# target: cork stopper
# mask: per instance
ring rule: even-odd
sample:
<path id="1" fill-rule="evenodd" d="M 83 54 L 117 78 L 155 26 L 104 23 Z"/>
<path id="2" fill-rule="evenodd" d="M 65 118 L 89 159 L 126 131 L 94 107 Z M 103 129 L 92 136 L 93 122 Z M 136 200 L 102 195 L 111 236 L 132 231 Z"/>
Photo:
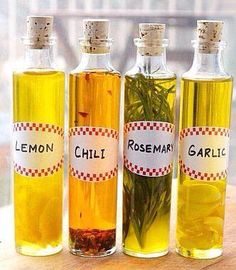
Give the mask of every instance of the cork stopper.
<path id="1" fill-rule="evenodd" d="M 163 46 L 162 46 L 165 33 L 165 24 L 153 23 L 142 23 L 140 24 L 139 25 L 139 38 L 137 44 L 139 53 L 142 55 L 150 56 L 155 55 L 159 55 L 163 53 Z"/>
<path id="2" fill-rule="evenodd" d="M 27 19 L 27 35 L 26 39 L 28 39 L 30 44 L 30 48 L 41 49 L 46 47 L 51 44 L 50 43 L 50 39 L 52 34 L 53 22 L 53 17 L 51 16 L 28 16 Z"/>
<path id="3" fill-rule="evenodd" d="M 197 41 L 199 42 L 200 46 L 200 51 L 203 53 L 216 53 L 218 50 L 218 45 L 217 43 L 221 42 L 224 23 L 223 21 L 202 20 L 201 20 L 197 20 Z"/>
<path id="4" fill-rule="evenodd" d="M 165 32 L 165 24 L 151 23 L 140 23 L 139 26 L 139 35 L 140 39 L 141 39 L 148 42 L 157 40 L 161 40 L 164 38 Z"/>
<path id="5" fill-rule="evenodd" d="M 106 53 L 110 51 L 110 47 L 111 39 L 109 39 L 109 20 L 103 19 L 85 19 L 87 20 L 83 20 L 83 38 L 81 39 L 82 51 L 88 53 Z"/>

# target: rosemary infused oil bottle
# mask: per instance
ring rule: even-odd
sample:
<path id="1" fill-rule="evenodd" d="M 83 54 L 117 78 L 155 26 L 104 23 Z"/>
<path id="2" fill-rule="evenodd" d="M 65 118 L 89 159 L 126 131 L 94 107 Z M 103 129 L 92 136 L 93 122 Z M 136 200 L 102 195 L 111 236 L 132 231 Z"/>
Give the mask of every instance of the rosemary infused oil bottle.
<path id="1" fill-rule="evenodd" d="M 229 137 L 232 91 L 232 77 L 225 72 L 222 60 L 222 52 L 226 44 L 221 39 L 223 25 L 223 21 L 197 21 L 197 40 L 193 42 L 195 52 L 193 64 L 190 70 L 183 75 L 181 90 L 180 123 L 179 148 L 178 198 L 177 228 L 176 237 L 177 252 L 183 256 L 201 259 L 213 258 L 222 255 L 225 197 L 229 151 Z"/>
<path id="2" fill-rule="evenodd" d="M 14 198 L 15 220 L 15 240 L 17 252 L 25 255 L 38 256 L 50 255 L 59 252 L 62 248 L 62 198 L 63 176 L 63 136 L 64 114 L 64 73 L 54 68 L 52 60 L 52 52 L 54 40 L 51 36 L 53 20 L 52 17 L 45 16 L 39 17 L 31 16 L 27 18 L 27 36 L 23 39 L 26 49 L 24 66 L 20 70 L 13 72 L 13 116 L 14 122 L 13 126 L 14 180 Z"/>
<path id="3" fill-rule="evenodd" d="M 125 122 L 124 133 L 124 164 L 123 197 L 123 249 L 124 253 L 134 256 L 141 257 L 156 257 L 168 254 L 171 194 L 172 172 L 172 163 L 174 147 L 174 124 L 176 80 L 175 74 L 167 69 L 166 62 L 166 48 L 169 40 L 164 39 L 165 25 L 153 23 L 149 24 L 143 23 L 139 25 L 139 38 L 135 39 L 135 43 L 138 48 L 136 64 L 125 76 L 125 109 L 124 118 Z"/>
<path id="4" fill-rule="evenodd" d="M 84 20 L 83 25 L 84 37 L 80 39 L 82 54 L 81 62 L 77 68 L 70 73 L 70 77 L 69 144 L 69 232 L 70 249 L 71 253 L 83 256 L 105 256 L 115 252 L 116 226 L 117 179 L 118 161 L 118 139 L 119 117 L 120 79 L 120 74 L 110 65 L 110 52 L 111 40 L 108 36 L 109 20 Z"/>

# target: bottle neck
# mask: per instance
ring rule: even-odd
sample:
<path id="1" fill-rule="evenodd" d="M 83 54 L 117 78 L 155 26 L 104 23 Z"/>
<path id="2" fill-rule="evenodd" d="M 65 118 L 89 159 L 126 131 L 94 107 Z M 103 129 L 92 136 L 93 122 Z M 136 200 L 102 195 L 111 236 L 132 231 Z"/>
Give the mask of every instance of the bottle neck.
<path id="1" fill-rule="evenodd" d="M 224 68 L 223 59 L 223 49 L 220 45 L 217 49 L 210 53 L 203 52 L 201 48 L 201 45 L 195 45 L 195 49 L 193 62 L 192 66 L 188 72 L 185 74 L 188 75 L 183 77 L 189 77 L 204 78 L 208 78 L 223 77 L 230 76 L 225 72 Z"/>
<path id="2" fill-rule="evenodd" d="M 173 76 L 174 74 L 168 70 L 166 62 L 166 50 L 164 47 L 162 53 L 155 55 L 144 55 L 140 54 L 139 49 L 137 53 L 136 63 L 134 67 L 131 71 L 131 73 L 141 73 L 145 75 L 168 77 Z"/>
<path id="3" fill-rule="evenodd" d="M 49 46 L 45 48 L 39 49 L 31 48 L 30 46 L 26 46 L 25 53 L 25 64 L 27 68 L 36 69 L 53 69 L 54 67 L 53 50 L 53 46 Z"/>
<path id="4" fill-rule="evenodd" d="M 92 69 L 100 70 L 104 70 L 109 71 L 113 70 L 113 69 L 110 62 L 110 53 L 97 54 L 89 53 L 84 53 L 83 51 L 82 56 L 79 65 L 77 68 L 77 70 L 94 70 Z"/>
<path id="5" fill-rule="evenodd" d="M 224 71 L 223 64 L 222 50 L 217 53 L 203 53 L 198 51 L 200 50 L 196 49 L 195 50 L 194 59 L 193 63 L 193 67 L 197 70 L 202 72 L 217 73 Z"/>

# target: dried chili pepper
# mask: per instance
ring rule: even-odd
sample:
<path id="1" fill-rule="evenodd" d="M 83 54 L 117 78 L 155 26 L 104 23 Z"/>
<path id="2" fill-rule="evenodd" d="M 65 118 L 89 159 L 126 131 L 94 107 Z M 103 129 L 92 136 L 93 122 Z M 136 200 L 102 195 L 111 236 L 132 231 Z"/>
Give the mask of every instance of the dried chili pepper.
<path id="1" fill-rule="evenodd" d="M 116 233 L 116 229 L 107 230 L 89 229 L 85 230 L 79 229 L 74 229 L 70 228 L 69 233 L 70 231 L 70 236 L 71 246 L 72 246 L 74 250 L 80 250 L 84 255 L 91 256 L 95 256 L 110 250 L 115 246 Z"/>

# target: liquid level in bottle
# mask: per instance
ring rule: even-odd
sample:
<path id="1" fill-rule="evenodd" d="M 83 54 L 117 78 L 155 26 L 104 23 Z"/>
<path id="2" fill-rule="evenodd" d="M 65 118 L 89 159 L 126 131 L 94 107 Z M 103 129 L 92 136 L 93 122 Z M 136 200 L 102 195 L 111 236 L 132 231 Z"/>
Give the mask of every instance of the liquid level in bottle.
<path id="1" fill-rule="evenodd" d="M 166 175 L 158 177 L 150 177 L 138 175 L 130 171 L 124 165 L 123 184 L 123 252 L 132 256 L 148 258 L 162 256 L 168 253 L 169 243 L 169 234 L 170 212 L 171 194 L 172 172 Z M 174 77 L 165 79 L 145 78 L 141 73 L 133 76 L 126 76 L 125 91 L 125 123 L 137 121 L 159 121 L 163 122 L 174 123 L 175 90 L 176 78 Z"/>
<path id="2" fill-rule="evenodd" d="M 179 170 L 178 181 L 178 204 L 177 227 L 176 241 L 177 247 L 177 252 L 184 256 L 201 259 L 218 257 L 222 254 L 223 238 L 223 230 L 225 202 L 226 179 L 211 181 L 205 181 L 193 179 Z M 184 128 L 196 126 L 208 126 L 229 128 L 230 124 L 231 101 L 232 93 L 232 78 L 218 80 L 196 80 L 182 79 L 180 123 L 180 131 Z"/>
<path id="3" fill-rule="evenodd" d="M 25 255 L 38 256 L 50 255 L 59 252 L 62 248 L 62 198 L 63 176 L 63 170 L 62 168 L 51 176 L 43 177 L 31 177 L 21 175 L 15 172 L 14 175 L 14 195 L 15 217 L 15 232 L 16 250 L 20 253 Z M 59 71 L 35 70 L 20 72 L 14 72 L 14 88 L 13 92 L 14 108 L 14 122 L 25 122 L 46 123 L 55 125 L 63 128 L 64 122 L 64 73 Z"/>
<path id="4" fill-rule="evenodd" d="M 70 173 L 69 188 L 69 215 L 70 237 L 70 249 L 73 254 L 78 254 L 82 256 L 104 256 L 115 252 L 116 218 L 117 184 L 117 176 L 105 181 L 97 182 L 89 182 L 73 177 Z M 120 85 L 120 75 L 116 73 L 104 71 L 87 71 L 89 72 L 73 73 L 70 76 L 70 127 L 82 126 L 105 127 L 113 129 L 118 131 L 119 125 L 119 107 Z"/>

